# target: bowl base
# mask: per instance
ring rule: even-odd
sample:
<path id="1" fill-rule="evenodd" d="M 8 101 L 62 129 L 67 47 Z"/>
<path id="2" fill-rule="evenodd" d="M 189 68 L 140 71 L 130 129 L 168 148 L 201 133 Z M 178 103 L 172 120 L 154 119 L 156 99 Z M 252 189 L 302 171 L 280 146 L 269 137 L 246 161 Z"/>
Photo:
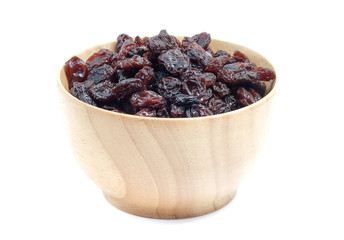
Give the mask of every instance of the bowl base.
<path id="1" fill-rule="evenodd" d="M 207 214 L 215 211 L 223 207 L 229 203 L 233 199 L 236 194 L 236 190 L 234 192 L 218 200 L 211 203 L 206 206 L 199 207 L 198 209 L 177 209 L 179 210 L 173 209 L 148 209 L 132 205 L 132 204 L 122 201 L 119 199 L 111 196 L 105 193 L 103 193 L 106 199 L 110 204 L 119 209 L 128 213 L 139 216 L 143 217 L 161 219 L 178 219 L 195 217 Z"/>

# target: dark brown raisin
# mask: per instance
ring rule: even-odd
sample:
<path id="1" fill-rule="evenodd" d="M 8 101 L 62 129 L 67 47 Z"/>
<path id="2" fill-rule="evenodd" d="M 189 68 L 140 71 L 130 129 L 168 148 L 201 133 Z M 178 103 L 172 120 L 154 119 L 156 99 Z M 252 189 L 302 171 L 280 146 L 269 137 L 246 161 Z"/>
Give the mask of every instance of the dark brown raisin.
<path id="1" fill-rule="evenodd" d="M 123 60 L 118 61 L 116 64 L 116 69 L 123 70 L 131 69 L 136 68 L 142 68 L 145 66 L 151 66 L 152 64 L 148 59 L 137 55 L 136 55 L 131 58 L 127 58 Z"/>
<path id="2" fill-rule="evenodd" d="M 65 70 L 68 82 L 69 82 L 69 87 L 71 88 L 72 83 L 76 81 L 76 82 L 80 82 L 84 81 L 87 77 L 88 73 L 88 69 L 87 69 L 86 65 L 83 60 L 76 56 L 74 56 L 65 63 Z"/>
<path id="3" fill-rule="evenodd" d="M 88 89 L 94 84 L 92 81 L 86 81 L 82 82 L 75 82 L 70 90 L 70 92 L 73 96 L 86 103 L 96 106 L 96 104 L 94 100 L 90 97 L 88 93 Z"/>
<path id="4" fill-rule="evenodd" d="M 227 86 L 227 85 L 221 82 L 217 82 L 215 83 L 214 83 L 212 87 L 214 94 L 220 98 L 221 98 L 229 94 L 230 94 L 231 91 L 230 90 Z"/>
<path id="5" fill-rule="evenodd" d="M 91 80 L 95 82 L 95 84 L 97 84 L 103 81 L 109 80 L 113 80 L 115 76 L 115 72 L 113 68 L 109 65 L 108 64 L 104 64 L 91 70 L 88 75 L 87 80 Z"/>
<path id="6" fill-rule="evenodd" d="M 271 70 L 267 68 L 261 67 L 259 67 L 253 70 L 252 71 L 252 72 L 256 72 L 258 75 L 258 80 L 263 81 L 268 81 L 272 80 L 276 78 L 276 76 L 274 72 L 274 71 Z"/>
<path id="7" fill-rule="evenodd" d="M 113 83 L 109 81 L 105 81 L 94 85 L 90 88 L 89 93 L 90 91 L 90 96 L 95 100 L 101 102 L 109 102 L 113 100 L 114 100 L 114 95 L 112 92 L 112 88 L 114 87 L 114 83 Z"/>
<path id="8" fill-rule="evenodd" d="M 223 68 L 219 70 L 217 74 L 218 79 L 223 82 L 228 83 L 232 83 L 234 80 L 234 72 L 232 70 L 224 68 Z"/>
<path id="9" fill-rule="evenodd" d="M 208 101 L 208 107 L 214 114 L 218 114 L 227 112 L 231 111 L 231 108 L 222 100 L 218 98 L 214 97 Z"/>
<path id="10" fill-rule="evenodd" d="M 201 104 L 197 104 L 199 105 L 196 105 L 186 108 L 186 117 L 190 118 L 193 117 L 198 117 L 209 116 L 213 115 L 212 111 L 207 107 Z"/>
<path id="11" fill-rule="evenodd" d="M 207 87 L 211 86 L 216 82 L 216 78 L 215 74 L 208 72 L 204 73 L 202 73 L 201 76 L 202 79 L 204 79 L 205 84 Z"/>
<path id="12" fill-rule="evenodd" d="M 245 88 L 242 87 L 238 88 L 238 89 L 236 93 L 237 97 L 237 104 L 238 102 L 239 106 L 244 107 L 254 103 L 260 99 L 261 99 L 261 96 L 254 90 L 251 88 L 248 92 Z"/>
<path id="13" fill-rule="evenodd" d="M 236 62 L 249 62 L 249 60 L 247 56 L 238 50 L 235 50 L 233 54 L 233 56 Z"/>
<path id="14" fill-rule="evenodd" d="M 138 78 L 142 80 L 144 84 L 144 85 L 153 84 L 156 79 L 153 68 L 148 66 L 146 66 L 139 70 L 139 71 L 135 76 L 135 78 Z"/>
<path id="15" fill-rule="evenodd" d="M 214 55 L 214 57 L 218 57 L 224 55 L 230 57 L 230 54 L 227 52 L 223 50 L 218 50 Z"/>
<path id="16" fill-rule="evenodd" d="M 151 108 L 160 108 L 166 105 L 166 100 L 160 95 L 152 91 L 148 90 L 143 90 L 143 91 L 135 93 L 131 96 L 130 101 L 132 105 L 136 108 L 150 107 Z"/>
<path id="17" fill-rule="evenodd" d="M 194 35 L 192 38 L 192 40 L 193 40 L 204 49 L 207 49 L 211 41 L 211 37 L 210 34 L 206 33 L 207 32 L 202 32 L 202 33 Z"/>
<path id="18" fill-rule="evenodd" d="M 166 106 L 165 106 L 161 108 L 158 108 L 156 111 L 156 116 L 158 117 L 169 118 L 170 116 L 170 115 Z"/>
<path id="19" fill-rule="evenodd" d="M 213 72 L 217 72 L 218 71 L 229 61 L 229 57 L 225 55 L 221 55 L 221 56 L 214 58 L 211 60 L 205 69 L 205 71 Z"/>
<path id="20" fill-rule="evenodd" d="M 120 101 L 128 98 L 134 93 L 139 91 L 143 89 L 144 86 L 142 80 L 135 78 L 130 78 L 132 79 L 127 79 L 122 81 L 115 85 L 115 86 L 112 90 L 114 97 L 117 101 Z"/>
<path id="21" fill-rule="evenodd" d="M 170 98 L 177 94 L 181 92 L 182 83 L 179 79 L 172 77 L 164 77 L 166 78 L 162 78 L 162 79 L 158 85 L 158 90 L 159 94 L 166 98 Z"/>
<path id="22" fill-rule="evenodd" d="M 121 34 L 117 37 L 117 41 L 116 48 L 118 53 L 120 51 L 123 44 L 126 40 L 128 40 L 132 42 L 133 42 L 133 40 L 129 35 L 125 34 Z"/>
<path id="23" fill-rule="evenodd" d="M 224 68 L 232 70 L 235 74 L 236 73 L 243 71 L 248 71 L 252 70 L 256 68 L 256 65 L 252 63 L 247 63 L 237 62 L 235 63 L 227 64 L 223 66 Z"/>
<path id="24" fill-rule="evenodd" d="M 180 106 L 173 104 L 171 104 L 171 106 L 170 115 L 174 118 L 176 118 L 185 117 L 185 108 L 184 106 Z"/>
<path id="25" fill-rule="evenodd" d="M 191 78 L 187 78 L 183 83 L 182 92 L 185 94 L 200 97 L 200 98 L 205 95 L 206 95 L 206 86 L 204 81 L 200 81 L 197 79 Z"/>
<path id="26" fill-rule="evenodd" d="M 227 102 L 227 104 L 231 110 L 232 111 L 236 109 L 237 109 L 237 105 L 236 98 L 232 95 L 228 95 L 224 97 L 223 100 L 226 104 Z"/>
<path id="27" fill-rule="evenodd" d="M 187 49 L 192 42 L 193 44 L 194 40 L 192 38 L 188 37 L 184 37 L 182 41 L 181 49 L 183 53 L 186 53 L 187 51 Z"/>
<path id="28" fill-rule="evenodd" d="M 147 117 L 156 117 L 157 115 L 156 110 L 154 109 L 153 109 L 146 108 L 142 109 L 134 115 L 140 116 Z"/>
<path id="29" fill-rule="evenodd" d="M 104 64 L 111 64 L 112 62 L 115 58 L 117 54 L 114 52 L 108 49 L 100 49 L 100 50 L 92 55 L 87 59 L 86 64 L 88 69 L 91 70 L 100 66 Z"/>
<path id="30" fill-rule="evenodd" d="M 195 43 L 192 43 L 188 46 L 187 51 L 187 56 L 189 57 L 190 61 L 197 65 L 198 66 L 203 67 L 203 68 L 207 66 L 212 58 L 202 47 Z"/>
<path id="31" fill-rule="evenodd" d="M 190 62 L 188 57 L 179 50 L 177 49 L 171 49 L 164 53 L 159 56 L 159 62 L 164 65 L 166 69 L 170 72 L 175 75 L 178 75 L 186 70 L 190 67 Z"/>
<path id="32" fill-rule="evenodd" d="M 171 49 L 178 48 L 178 44 L 175 37 L 169 35 L 166 31 L 167 30 L 161 30 L 159 34 L 156 36 L 150 38 L 148 44 L 149 47 L 153 54 L 158 55 L 156 56 L 160 55 L 161 52 L 164 51 Z"/>
<path id="33" fill-rule="evenodd" d="M 178 94 L 169 99 L 171 103 L 173 103 L 177 105 L 192 105 L 197 104 L 201 101 L 195 96 L 192 96 L 184 94 Z"/>

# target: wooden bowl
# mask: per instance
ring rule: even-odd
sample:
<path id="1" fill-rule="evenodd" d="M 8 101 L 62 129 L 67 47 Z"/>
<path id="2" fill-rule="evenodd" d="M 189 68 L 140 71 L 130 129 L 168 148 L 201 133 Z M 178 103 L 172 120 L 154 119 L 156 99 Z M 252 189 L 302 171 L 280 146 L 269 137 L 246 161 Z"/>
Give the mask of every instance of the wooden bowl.
<path id="1" fill-rule="evenodd" d="M 154 218 L 185 218 L 197 216 L 212 212 L 228 204 L 233 198 L 239 185 L 252 166 L 257 153 L 262 149 L 268 128 L 272 101 L 276 91 L 275 81 L 268 84 L 266 96 L 261 100 L 247 107 L 223 114 L 208 117 L 175 119 L 142 117 L 112 112 L 88 105 L 72 96 L 68 91 L 68 85 L 63 67 L 59 74 L 58 84 L 63 101 L 72 148 L 81 167 L 90 178 L 100 187 L 108 201 L 117 208 L 136 215 Z M 231 43 L 212 39 L 211 46 L 214 51 L 221 49 L 226 50 L 231 53 L 236 49 L 245 53 L 254 64 L 273 69 L 271 64 L 261 55 L 245 47 Z M 85 61 L 93 53 L 102 48 L 115 49 L 115 42 L 93 46 L 77 55 Z"/>

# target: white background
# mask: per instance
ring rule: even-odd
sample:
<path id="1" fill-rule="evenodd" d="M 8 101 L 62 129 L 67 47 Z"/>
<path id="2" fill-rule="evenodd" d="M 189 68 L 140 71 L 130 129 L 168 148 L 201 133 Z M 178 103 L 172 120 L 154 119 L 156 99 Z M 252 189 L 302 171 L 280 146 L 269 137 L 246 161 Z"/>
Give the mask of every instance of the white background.
<path id="1" fill-rule="evenodd" d="M 133 1 L 31 1 L 1 1 L 0 6 L 0 68 L 0 239 L 144 239 L 344 239 L 344 162 L 343 149 L 344 123 L 343 110 L 344 88 L 343 65 L 344 43 L 343 30 L 344 20 L 341 1 L 234 1 Z M 272 62 L 276 68 L 280 84 L 269 139 L 252 173 L 240 187 L 234 200 L 221 210 L 201 217 L 182 220 L 155 220 L 130 215 L 114 208 L 105 200 L 101 192 L 79 168 L 71 153 L 65 131 L 64 119 L 59 104 L 56 81 L 58 69 L 69 57 L 85 48 L 96 44 L 115 40 L 117 35 L 124 32 L 133 36 L 156 35 L 163 27 L 172 35 L 192 35 L 204 31 L 211 33 L 212 37 L 241 44 L 260 52 Z"/>

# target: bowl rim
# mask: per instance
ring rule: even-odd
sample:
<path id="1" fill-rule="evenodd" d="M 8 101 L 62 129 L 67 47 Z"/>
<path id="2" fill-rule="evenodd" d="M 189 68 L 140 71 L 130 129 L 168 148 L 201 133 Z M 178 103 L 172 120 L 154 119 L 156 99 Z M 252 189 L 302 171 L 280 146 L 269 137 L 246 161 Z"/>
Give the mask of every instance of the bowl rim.
<path id="1" fill-rule="evenodd" d="M 152 117 L 147 117 L 115 112 L 91 105 L 82 101 L 70 94 L 70 92 L 62 85 L 61 74 L 64 70 L 65 62 L 59 69 L 57 79 L 57 83 L 61 91 L 71 99 L 71 100 L 83 105 L 87 108 L 91 108 L 92 110 L 101 112 L 104 114 L 108 114 L 123 118 L 126 118 L 141 121 L 188 121 L 201 120 L 221 118 L 225 117 L 229 117 L 233 115 L 237 115 L 241 113 L 247 112 L 253 109 L 258 107 L 271 99 L 275 95 L 277 90 L 279 87 L 279 81 L 277 81 L 277 75 L 275 65 L 271 64 L 269 60 L 259 53 L 247 47 L 231 42 L 216 39 L 212 38 L 212 41 L 219 41 L 228 43 L 236 45 L 241 47 L 246 48 L 255 53 L 261 56 L 267 60 L 267 61 L 272 67 L 276 75 L 276 77 L 268 94 L 267 94 L 258 101 L 248 106 L 228 112 L 224 113 L 207 116 L 187 118 L 186 117 L 180 118 L 174 118 Z M 92 49 L 98 46 L 103 46 L 114 43 L 117 41 L 112 41 L 101 44 L 97 44 L 85 49 L 82 51 L 72 56 L 78 56 L 82 52 Z M 178 38 L 179 36 L 175 36 Z"/>

